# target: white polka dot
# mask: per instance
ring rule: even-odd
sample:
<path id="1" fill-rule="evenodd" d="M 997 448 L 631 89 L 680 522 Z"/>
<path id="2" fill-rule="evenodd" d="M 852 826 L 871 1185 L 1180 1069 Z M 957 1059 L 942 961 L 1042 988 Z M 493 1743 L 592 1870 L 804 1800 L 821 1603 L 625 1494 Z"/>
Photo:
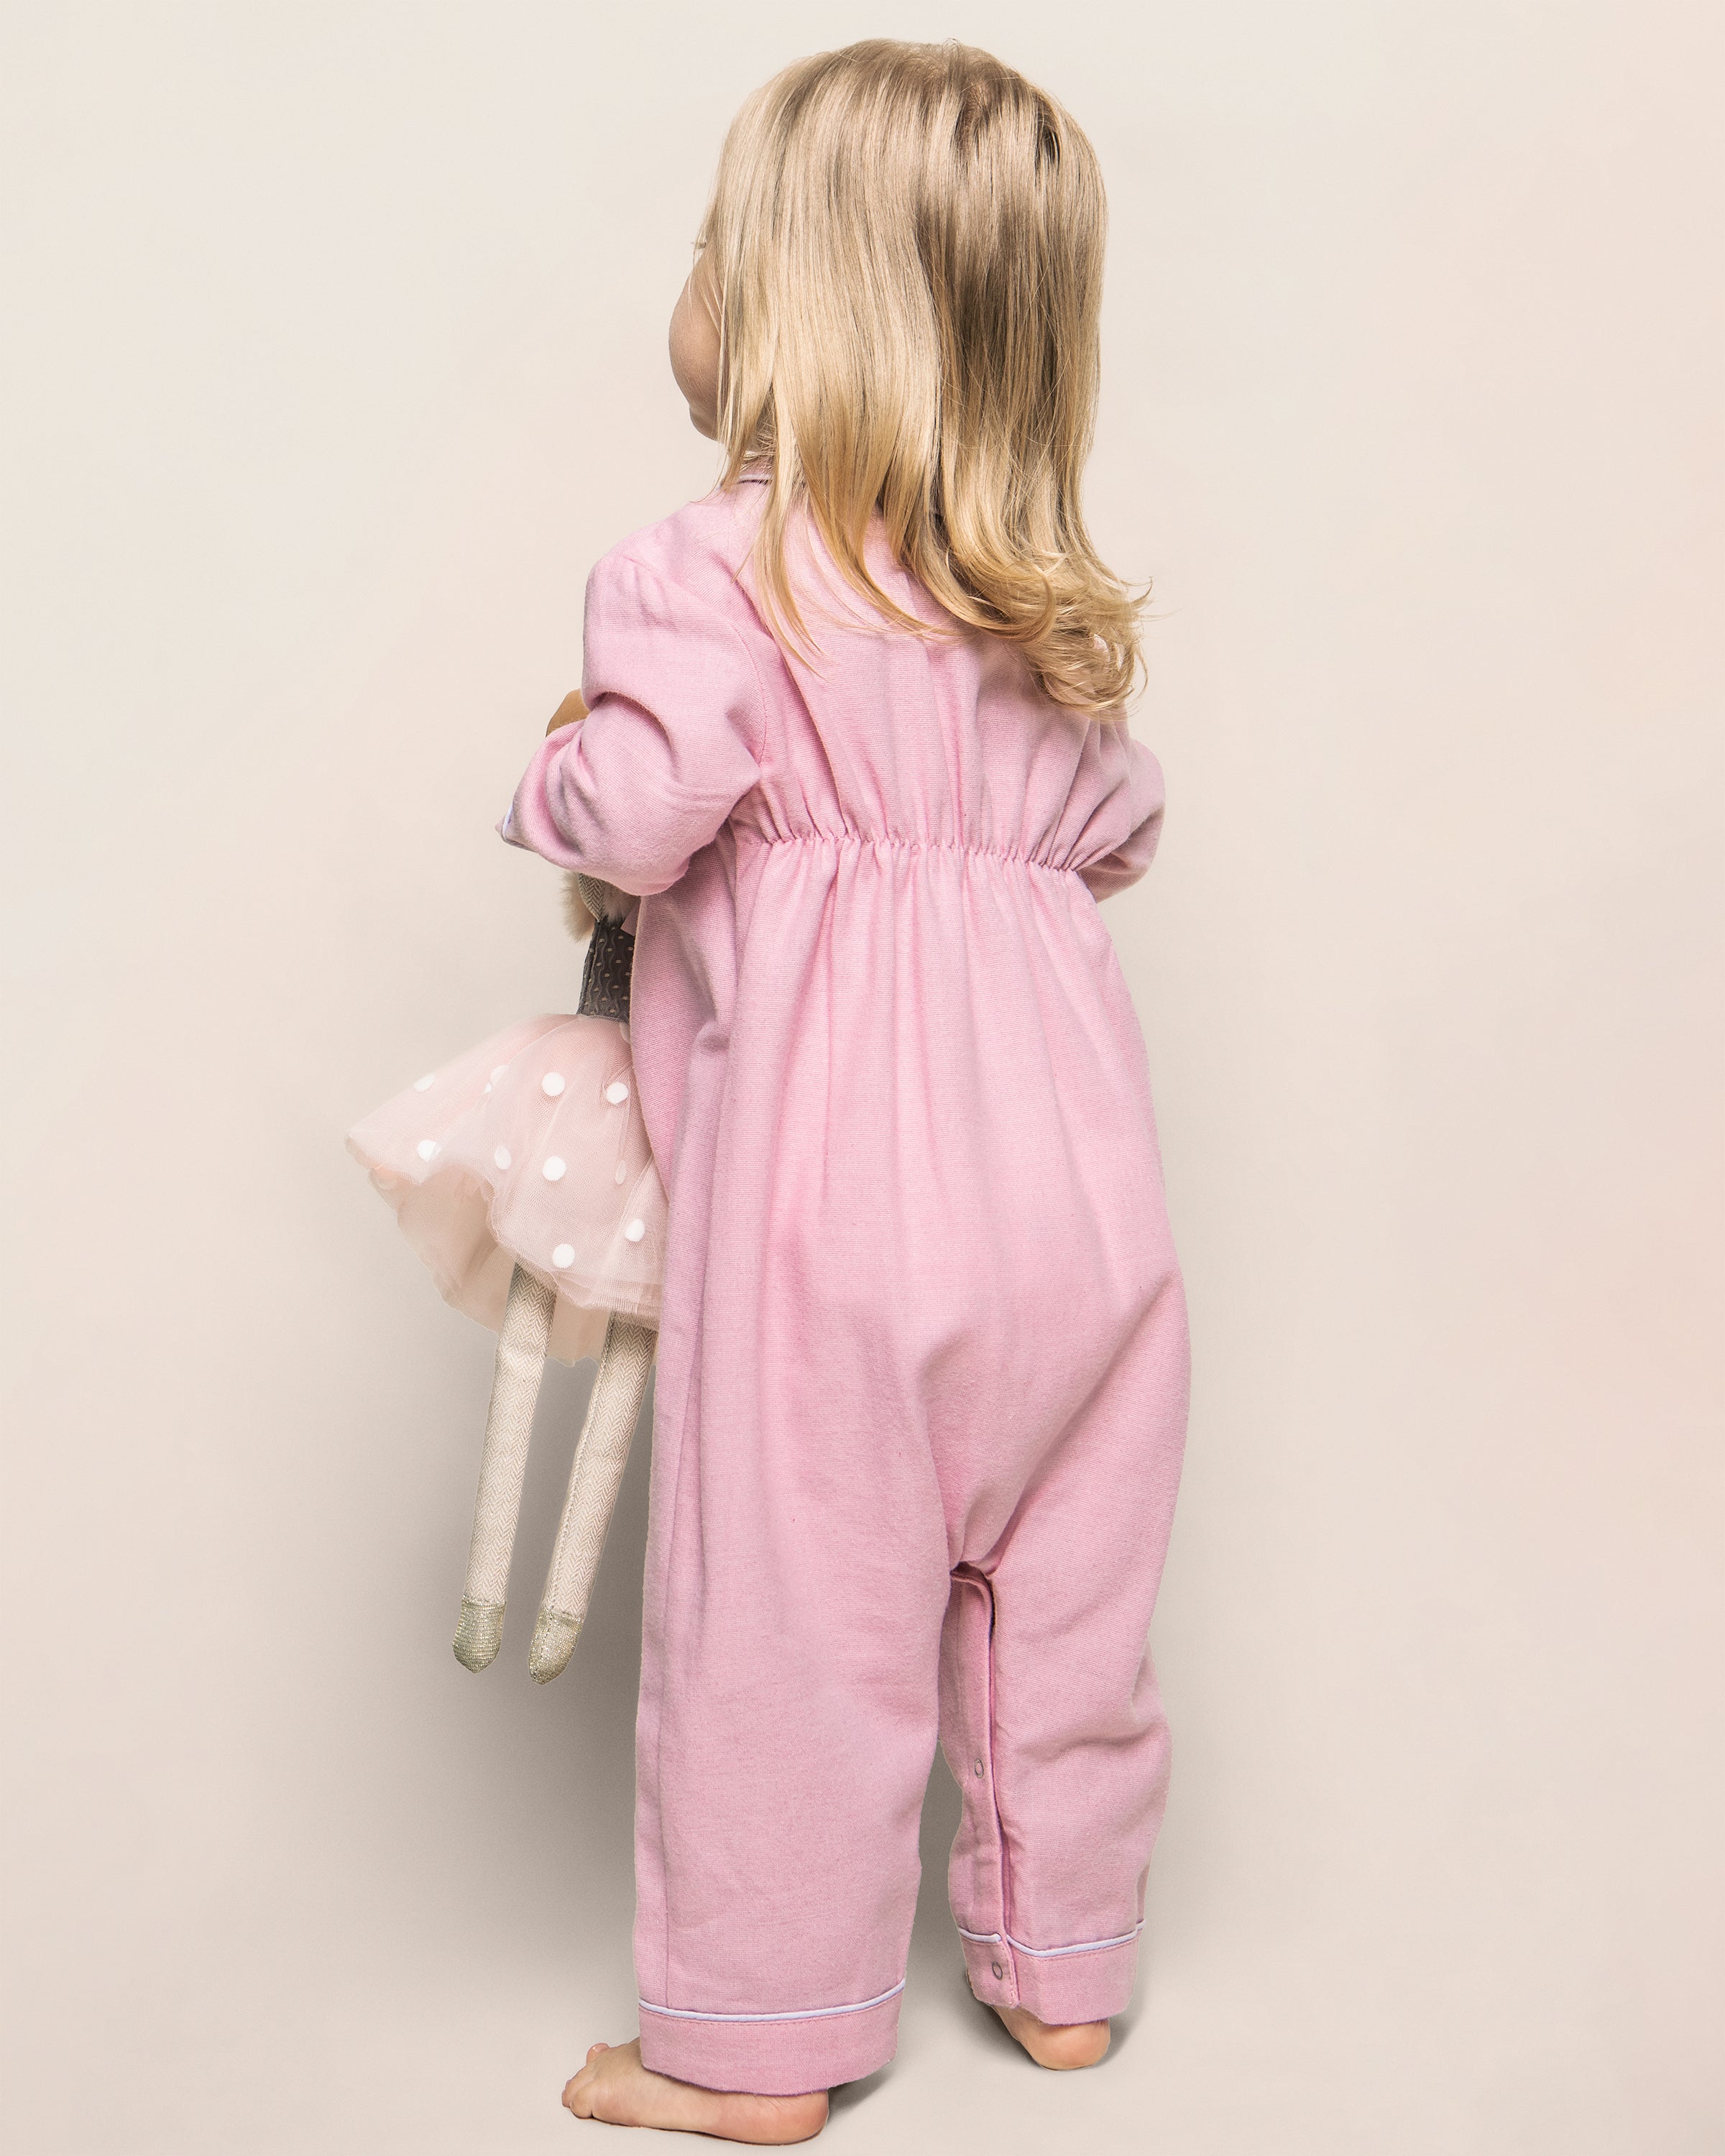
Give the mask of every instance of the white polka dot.
<path id="1" fill-rule="evenodd" d="M 566 1173 L 566 1163 L 561 1157 L 552 1156 L 547 1158 L 543 1164 L 542 1172 L 545 1179 L 553 1183 L 561 1180 Z"/>
<path id="2" fill-rule="evenodd" d="M 492 1091 L 493 1088 L 491 1083 L 488 1082 L 483 1089 L 483 1093 L 488 1095 Z"/>
<path id="3" fill-rule="evenodd" d="M 552 1253 L 552 1263 L 559 1270 L 566 1269 L 572 1264 L 575 1255 L 573 1246 L 566 1243 L 557 1245 Z"/>
<path id="4" fill-rule="evenodd" d="M 625 1239 L 632 1244 L 637 1244 L 644 1239 L 646 1232 L 646 1224 L 643 1219 L 637 1218 L 629 1222 L 624 1230 Z"/>
<path id="5" fill-rule="evenodd" d="M 624 1162 L 619 1161 L 617 1165 L 614 1175 L 614 1182 L 620 1185 L 627 1179 L 627 1167 Z"/>
<path id="6" fill-rule="evenodd" d="M 495 1164 L 501 1170 L 506 1170 L 511 1167 L 512 1157 L 507 1147 L 501 1146 L 495 1149 L 494 1155 Z"/>
<path id="7" fill-rule="evenodd" d="M 547 1096 L 554 1098 L 561 1095 L 565 1088 L 565 1081 L 562 1074 L 553 1071 L 546 1073 L 542 1080 L 542 1090 Z"/>
<path id="8" fill-rule="evenodd" d="M 494 1068 L 490 1074 L 490 1082 L 494 1084 L 504 1075 L 508 1065 L 500 1065 Z"/>
<path id="9" fill-rule="evenodd" d="M 418 1142 L 416 1150 L 422 1161 L 429 1162 L 434 1158 L 441 1149 L 438 1142 L 429 1137 Z"/>
<path id="10" fill-rule="evenodd" d="M 619 1024 L 619 1031 L 622 1040 L 626 1044 L 629 1042 L 630 1037 L 629 1029 L 627 1024 Z"/>
<path id="11" fill-rule="evenodd" d="M 618 1079 L 606 1087 L 604 1097 L 611 1105 L 620 1105 L 629 1101 L 630 1090 L 626 1082 Z"/>
<path id="12" fill-rule="evenodd" d="M 435 1073 L 423 1075 L 414 1081 L 413 1089 L 417 1092 L 425 1092 L 434 1084 Z"/>

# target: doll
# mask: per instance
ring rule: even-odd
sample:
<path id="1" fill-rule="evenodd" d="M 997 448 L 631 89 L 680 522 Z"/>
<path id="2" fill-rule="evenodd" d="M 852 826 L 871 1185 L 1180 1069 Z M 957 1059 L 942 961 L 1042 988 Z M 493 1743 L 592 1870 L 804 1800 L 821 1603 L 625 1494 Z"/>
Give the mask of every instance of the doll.
<path id="1" fill-rule="evenodd" d="M 518 1024 L 426 1076 L 355 1127 L 347 1139 L 448 1301 L 499 1332 L 455 1656 L 472 1671 L 489 1666 L 501 1645 L 508 1575 L 534 1414 L 547 1353 L 568 1363 L 593 1357 L 598 1364 L 528 1658 L 532 1676 L 545 1683 L 567 1667 L 580 1632 L 655 1349 L 666 1206 L 637 1100 L 628 1027 L 634 899 L 591 878 L 566 879 L 567 924 L 588 943 L 577 1014 L 543 1016 Z M 550 731 L 586 715 L 577 696 L 564 701 Z"/>

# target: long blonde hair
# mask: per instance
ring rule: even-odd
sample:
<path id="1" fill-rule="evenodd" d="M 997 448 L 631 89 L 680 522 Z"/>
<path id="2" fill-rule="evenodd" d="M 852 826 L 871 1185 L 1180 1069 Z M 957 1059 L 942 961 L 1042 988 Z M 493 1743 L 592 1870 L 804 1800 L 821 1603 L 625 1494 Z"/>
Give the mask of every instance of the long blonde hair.
<path id="1" fill-rule="evenodd" d="M 1096 401 L 1105 196 L 1092 146 L 1058 103 L 987 54 L 965 46 L 870 40 L 793 64 L 751 97 L 730 128 L 697 244 L 717 293 L 721 346 L 719 429 L 728 488 L 748 469 L 769 469 L 769 490 L 752 557 L 756 583 L 775 629 L 812 644 L 785 565 L 788 530 L 804 507 L 839 573 L 881 618 L 919 634 L 935 633 L 889 598 L 864 559 L 869 521 L 878 509 L 891 554 L 955 619 L 1016 644 L 1050 697 L 1083 711 L 1117 717 L 1139 665 L 1136 595 L 1099 560 L 1085 527 L 1079 497 Z"/>

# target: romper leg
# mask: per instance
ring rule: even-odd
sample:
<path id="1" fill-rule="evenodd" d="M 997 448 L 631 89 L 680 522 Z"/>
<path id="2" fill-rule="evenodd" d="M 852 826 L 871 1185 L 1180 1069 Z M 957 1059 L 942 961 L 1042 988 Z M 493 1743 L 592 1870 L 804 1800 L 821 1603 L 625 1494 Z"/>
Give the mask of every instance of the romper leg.
<path id="1" fill-rule="evenodd" d="M 973 1988 L 984 2003 L 1019 2005 L 1055 2025 L 1106 2019 L 1125 2008 L 1133 1986 L 1147 1867 L 1165 1806 L 1170 1755 L 1168 1730 L 1146 1642 L 1165 1553 L 1183 1445 L 1188 1389 L 1184 1301 L 1171 1279 L 1096 1393 L 1055 1443 L 999 1543 L 976 1563 L 958 1566 L 942 1635 L 942 1744 L 963 1799 L 949 1867 L 950 1895 Z"/>
<path id="2" fill-rule="evenodd" d="M 662 1333 L 637 1753 L 636 1955 L 643 2061 L 654 2070 L 711 2088 L 788 2096 L 829 2087 L 870 2074 L 892 2057 L 920 1873 L 918 1835 L 922 1796 L 937 1739 L 938 1635 L 950 1587 L 945 1522 L 927 1443 L 898 1397 L 873 1399 L 865 1340 L 854 1358 L 837 1325 L 824 1355 L 773 1358 L 762 1390 L 691 1362 L 673 1317 Z"/>

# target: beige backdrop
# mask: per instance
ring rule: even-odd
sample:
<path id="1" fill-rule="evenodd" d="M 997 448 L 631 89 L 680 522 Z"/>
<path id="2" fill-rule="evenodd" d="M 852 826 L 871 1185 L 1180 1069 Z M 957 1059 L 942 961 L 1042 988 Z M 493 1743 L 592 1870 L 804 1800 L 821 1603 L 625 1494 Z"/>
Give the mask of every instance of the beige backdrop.
<path id="1" fill-rule="evenodd" d="M 926 1889 L 896 2066 L 840 2102 L 834 2148 L 1257 2156 L 1684 2156 L 1720 2149 L 1717 1660 L 1717 59 L 1709 6 L 1448 0 L 906 5 L 259 5 L 9 6 L 3 81 L 8 956 L 10 1413 L 9 2156 L 509 2156 L 572 2146 L 557 2092 L 592 2037 L 630 2034 L 629 1804 L 645 1446 L 639 1448 L 586 1644 L 554 1689 L 528 1682 L 523 1623 L 482 1681 L 449 1656 L 490 1342 L 444 1307 L 340 1143 L 345 1126 L 424 1066 L 574 992 L 550 875 L 490 830 L 549 711 L 578 676 L 581 585 L 598 554 L 709 482 L 663 362 L 664 325 L 726 117 L 788 56 L 879 31 L 983 41 L 1063 96 L 1096 139 L 1113 194 L 1106 386 L 1090 501 L 1105 554 L 1157 584 L 1141 731 L 1164 758 L 1171 803 L 1161 861 L 1111 915 L 1147 1034 L 1197 1346 L 1190 1461 L 1157 1636 L 1178 1753 L 1137 2002 L 1103 2071 L 1040 2076 L 968 2001 L 942 1901 L 945 1772 L 931 1791 Z M 550 1386 L 516 1578 L 531 1604 L 583 1385 Z"/>

